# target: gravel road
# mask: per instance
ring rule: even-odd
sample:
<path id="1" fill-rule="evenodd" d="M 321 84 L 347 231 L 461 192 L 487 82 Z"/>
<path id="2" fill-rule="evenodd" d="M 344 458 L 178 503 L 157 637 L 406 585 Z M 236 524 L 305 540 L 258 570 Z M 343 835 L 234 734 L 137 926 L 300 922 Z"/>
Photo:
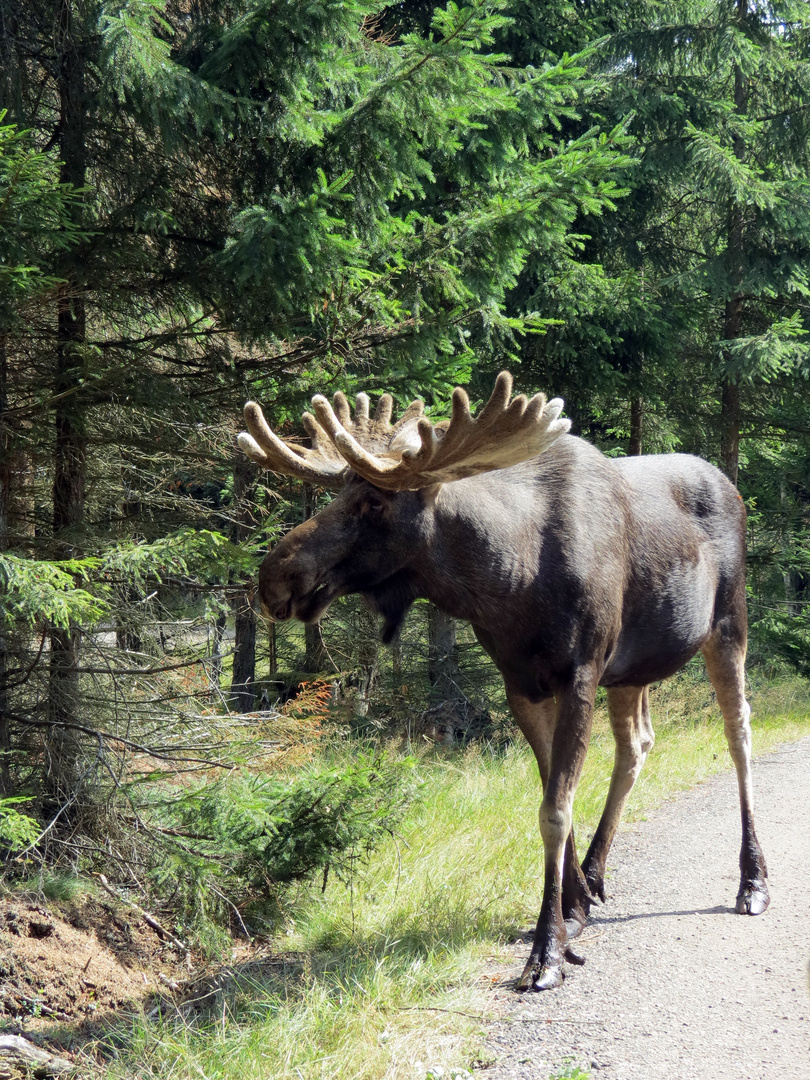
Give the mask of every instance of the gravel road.
<path id="1" fill-rule="evenodd" d="M 757 831 L 768 862 L 771 906 L 761 917 L 737 916 L 732 909 L 738 884 L 739 819 L 735 776 L 728 772 L 661 806 L 646 822 L 621 828 L 609 858 L 608 903 L 596 910 L 576 948 L 587 960 L 583 968 L 569 968 L 562 989 L 537 994 L 498 993 L 504 1016 L 489 1029 L 487 1050 L 493 1064 L 475 1071 L 482 1080 L 542 1080 L 578 1066 L 602 1080 L 810 1080 L 810 999 L 807 970 L 810 946 L 810 741 L 804 738 L 754 762 Z M 529 951 L 528 943 L 515 946 L 515 973 L 521 970 Z"/>

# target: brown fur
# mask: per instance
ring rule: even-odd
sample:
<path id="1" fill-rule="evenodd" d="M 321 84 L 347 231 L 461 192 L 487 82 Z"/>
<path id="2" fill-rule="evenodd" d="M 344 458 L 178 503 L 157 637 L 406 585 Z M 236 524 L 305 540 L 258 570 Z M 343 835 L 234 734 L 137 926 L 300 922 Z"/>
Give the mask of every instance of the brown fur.
<path id="1" fill-rule="evenodd" d="M 541 457 L 509 468 L 419 490 L 386 491 L 350 473 L 341 495 L 316 517 L 288 534 L 266 557 L 260 570 L 260 598 L 269 618 L 316 621 L 335 597 L 359 592 L 384 617 L 383 639 L 390 642 L 414 599 L 425 596 L 450 615 L 470 621 L 480 641 L 501 671 L 514 717 L 536 754 L 543 788 L 539 819 L 545 858 L 543 900 L 532 952 L 518 986 L 544 989 L 559 985 L 571 937 L 582 929 L 593 901 L 604 896 L 605 860 L 628 794 L 653 742 L 647 686 L 674 673 L 702 649 L 723 713 L 730 750 L 738 773 L 743 831 L 737 911 L 755 914 L 767 907 L 766 867 L 754 830 L 751 791 L 749 710 L 744 695 L 746 628 L 744 569 L 745 510 L 735 489 L 723 475 L 701 459 L 680 455 L 609 460 L 583 441 L 563 434 Z M 604 814 L 581 867 L 571 831 L 572 805 L 590 735 L 597 686 L 607 686 L 610 717 L 616 743 L 616 760 Z"/>

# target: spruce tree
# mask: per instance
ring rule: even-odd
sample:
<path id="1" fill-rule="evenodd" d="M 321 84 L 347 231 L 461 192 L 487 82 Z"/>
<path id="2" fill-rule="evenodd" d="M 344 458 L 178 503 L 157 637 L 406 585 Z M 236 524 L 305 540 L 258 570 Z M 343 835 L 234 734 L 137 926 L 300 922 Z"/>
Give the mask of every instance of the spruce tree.
<path id="1" fill-rule="evenodd" d="M 810 239 L 810 211 L 807 197 L 810 142 L 808 41 L 810 22 L 806 5 L 790 3 L 703 2 L 648 9 L 646 17 L 629 24 L 602 46 L 599 55 L 608 86 L 601 105 L 613 118 L 630 115 L 639 159 L 627 177 L 631 193 L 611 221 L 599 222 L 598 250 L 608 268 L 633 273 L 639 295 L 643 284 L 650 326 L 660 328 L 667 359 L 663 374 L 669 383 L 679 355 L 688 357 L 692 388 L 685 385 L 684 412 L 709 392 L 715 399 L 715 437 L 699 448 L 718 457 L 731 478 L 738 479 L 740 434 L 756 431 L 776 400 L 799 390 L 808 355 L 800 337 L 806 326 L 805 281 Z"/>
<path id="2" fill-rule="evenodd" d="M 139 549 L 161 552 L 163 538 L 172 533 L 182 563 L 187 524 L 214 526 L 228 499 L 232 449 L 228 420 L 247 396 L 261 396 L 282 423 L 313 389 L 326 389 L 334 378 L 407 394 L 434 388 L 442 394 L 474 366 L 467 333 L 507 343 L 525 322 L 505 316 L 504 298 L 530 251 L 566 247 L 573 218 L 611 205 L 616 149 L 593 133 L 563 143 L 556 138 L 560 116 L 571 114 L 586 73 L 569 62 L 528 70 L 511 70 L 492 45 L 507 6 L 499 0 L 440 7 L 413 29 L 381 35 L 373 4 L 353 0 L 341 5 L 210 0 L 190 6 L 168 0 L 0 0 L 0 104 L 49 163 L 55 178 L 80 196 L 64 211 L 73 246 L 39 252 L 37 268 L 53 281 L 49 315 L 35 333 L 24 326 L 13 340 L 8 395 L 17 434 L 36 463 L 35 535 L 16 549 L 37 561 L 72 560 L 72 574 L 96 564 L 139 565 Z M 83 774 L 82 753 L 64 740 L 77 719 L 89 664 L 80 651 L 80 625 L 68 618 L 50 626 L 48 690 L 52 796 L 63 804 Z M 147 601 L 132 578 L 116 584 L 123 602 Z M 129 622 L 117 621 L 119 648 L 136 640 Z M 228 567 L 208 577 L 226 580 Z"/>
<path id="3" fill-rule="evenodd" d="M 525 14 L 519 22 L 542 56 L 564 47 L 584 48 L 590 39 L 607 34 L 589 49 L 589 66 L 602 84 L 583 109 L 582 123 L 627 124 L 634 161 L 620 176 L 628 192 L 612 215 L 579 219 L 574 228 L 584 236 L 580 259 L 528 267 L 511 299 L 515 312 L 530 309 L 561 320 L 545 336 L 528 340 L 522 349 L 526 381 L 563 394 L 577 425 L 613 453 L 682 448 L 715 459 L 738 484 L 749 505 L 755 655 L 775 646 L 794 663 L 808 632 L 796 630 L 806 565 L 807 498 L 795 464 L 805 460 L 809 425 L 806 392 L 810 363 L 806 274 L 810 249 L 810 112 L 810 19 L 806 3 L 705 0 L 663 6 L 642 1 L 631 6 L 602 0 L 584 5 L 549 5 L 566 17 L 545 20 L 541 4 L 534 22 Z"/>

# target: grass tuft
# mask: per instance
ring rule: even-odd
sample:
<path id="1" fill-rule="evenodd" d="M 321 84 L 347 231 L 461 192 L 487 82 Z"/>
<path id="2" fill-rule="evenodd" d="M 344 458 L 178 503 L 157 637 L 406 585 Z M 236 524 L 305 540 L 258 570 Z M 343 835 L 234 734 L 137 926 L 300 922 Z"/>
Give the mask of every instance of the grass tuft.
<path id="1" fill-rule="evenodd" d="M 44 872 L 38 880 L 38 891 L 45 899 L 53 901 L 71 902 L 88 893 L 95 893 L 96 888 L 94 883 L 85 878 L 70 874 L 51 872 Z"/>

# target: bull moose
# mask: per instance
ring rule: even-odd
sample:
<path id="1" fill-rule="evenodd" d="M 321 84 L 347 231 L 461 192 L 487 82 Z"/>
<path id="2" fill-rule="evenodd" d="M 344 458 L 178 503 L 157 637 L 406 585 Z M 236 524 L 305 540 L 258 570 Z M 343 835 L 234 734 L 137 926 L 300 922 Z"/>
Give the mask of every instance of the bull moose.
<path id="1" fill-rule="evenodd" d="M 453 391 L 451 420 L 432 424 L 418 399 L 392 424 L 392 397 L 382 395 L 372 418 L 367 395 L 358 393 L 354 415 L 342 392 L 332 402 L 317 394 L 303 419 L 310 447 L 275 436 L 257 403 L 247 403 L 240 446 L 249 457 L 268 469 L 342 491 L 323 511 L 288 533 L 264 558 L 258 576 L 262 611 L 270 620 L 316 622 L 336 597 L 359 593 L 383 619 L 383 641 L 390 644 L 414 599 L 427 598 L 452 617 L 467 620 L 504 679 L 510 710 L 537 758 L 543 790 L 539 820 L 544 852 L 544 896 L 532 948 L 518 987 L 542 990 L 561 985 L 564 961 L 581 963 L 568 944 L 583 928 L 596 898 L 603 900 L 606 859 L 624 806 L 653 741 L 647 686 L 676 672 L 701 650 L 724 718 L 726 738 L 737 773 L 742 820 L 741 877 L 735 911 L 759 915 L 769 903 L 765 860 L 755 834 L 750 763 L 750 709 L 743 690 L 747 629 L 744 577 L 745 508 L 735 488 L 716 468 L 699 458 L 680 454 L 610 459 L 569 431 L 570 421 L 559 418 L 563 401 L 512 395 L 512 376 L 502 371 L 490 399 L 475 418 L 463 388 Z M 616 754 L 606 805 L 585 857 L 580 865 L 572 831 L 572 803 L 589 741 L 597 686 L 605 687 Z"/>

